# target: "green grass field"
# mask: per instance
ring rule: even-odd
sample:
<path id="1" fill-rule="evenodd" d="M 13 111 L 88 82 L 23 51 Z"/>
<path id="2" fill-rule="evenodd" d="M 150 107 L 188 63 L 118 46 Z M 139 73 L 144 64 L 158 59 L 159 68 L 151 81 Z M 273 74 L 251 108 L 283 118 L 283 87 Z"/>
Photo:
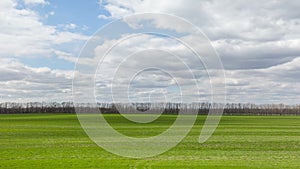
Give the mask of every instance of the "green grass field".
<path id="1" fill-rule="evenodd" d="M 249 168 L 262 169 L 272 169 L 276 168 L 281 169 L 286 169 L 291 168 L 296 169 L 300 169 L 300 117 L 288 116 L 283 117 L 277 116 L 260 117 L 258 116 L 223 116 L 220 125 L 212 137 L 205 144 L 199 144 L 197 141 L 205 117 L 199 117 L 194 127 L 187 137 L 176 147 L 167 152 L 155 157 L 143 159 L 132 159 L 119 157 L 103 150 L 91 141 L 80 126 L 78 121 L 76 115 L 0 115 L 0 168 L 6 168 L 10 169 L 17 168 L 63 168 L 67 169 L 72 168 L 132 168 L 156 168 L 169 169 L 198 168 L 209 169 L 213 168 L 224 169 L 245 169 Z M 165 115 L 154 122 L 143 126 L 143 130 L 141 130 L 141 125 L 131 123 L 117 115 L 106 115 L 107 120 L 118 130 L 123 133 L 132 136 L 148 136 L 158 134 L 167 128 L 177 116 L 171 116 Z"/>

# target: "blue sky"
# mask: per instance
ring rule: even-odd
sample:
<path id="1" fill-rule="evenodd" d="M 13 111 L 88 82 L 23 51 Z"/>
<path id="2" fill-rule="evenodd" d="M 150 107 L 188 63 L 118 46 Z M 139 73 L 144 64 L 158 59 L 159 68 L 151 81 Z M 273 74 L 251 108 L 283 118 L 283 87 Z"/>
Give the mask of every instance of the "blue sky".
<path id="1" fill-rule="evenodd" d="M 67 101 L 72 100 L 72 77 L 75 63 L 84 45 L 93 34 L 106 24 L 128 15 L 140 13 L 164 13 L 183 18 L 199 28 L 210 40 L 212 45 L 220 57 L 226 76 L 228 102 L 281 103 L 298 104 L 300 99 L 300 15 L 300 2 L 296 0 L 284 0 L 280 1 L 274 0 L 266 1 L 254 0 L 250 2 L 229 0 L 224 1 L 212 0 L 178 0 L 168 1 L 154 0 L 76 0 L 72 1 L 52 0 L 0 0 L 0 86 L 0 102 L 9 101 Z M 132 47 L 141 46 L 151 46 L 161 48 L 168 48 L 178 50 L 174 44 L 158 40 L 162 37 L 143 36 L 144 39 L 137 39 L 129 43 Z M 165 28 L 165 33 L 174 33 L 188 39 L 188 34 L 182 33 L 185 29 L 180 24 L 172 23 L 166 25 L 164 19 L 158 20 L 156 22 L 158 28 Z M 102 36 L 103 45 L 109 45 L 118 40 L 121 36 L 113 36 L 111 32 L 128 32 L 130 21 L 126 21 L 127 26 L 114 27 Z M 171 61 L 169 67 L 174 66 Z"/>
<path id="2" fill-rule="evenodd" d="M 107 11 L 103 9 L 97 0 L 90 0 L 88 1 L 84 0 L 80 0 L 72 1 L 71 3 L 68 1 L 54 0 L 50 0 L 50 5 L 48 5 L 41 9 L 39 11 L 45 15 L 49 12 L 53 11 L 56 15 L 50 16 L 46 19 L 45 20 L 45 24 L 55 25 L 72 23 L 78 25 L 80 29 L 75 29 L 75 31 L 82 31 L 82 33 L 86 34 L 91 35 L 97 30 L 104 25 L 110 22 L 110 20 L 105 20 L 97 18 L 99 14 L 104 14 L 108 15 Z M 81 29 L 85 27 L 87 27 L 86 30 L 79 30 Z"/>
<path id="3" fill-rule="evenodd" d="M 62 31 L 66 30 L 65 25 L 76 25 L 76 27 L 68 30 L 68 31 L 85 35 L 90 36 L 92 35 L 103 26 L 111 22 L 114 19 L 99 19 L 97 16 L 101 14 L 108 15 L 110 14 L 102 7 L 101 3 L 96 0 L 80 0 L 72 1 L 72 4 L 68 1 L 54 0 L 48 0 L 46 5 L 42 4 L 31 5 L 27 6 L 21 1 L 19 1 L 19 9 L 29 8 L 37 12 L 40 16 L 40 20 L 43 24 L 48 25 L 56 26 L 58 30 Z M 18 59 L 23 63 L 30 66 L 35 67 L 48 67 L 54 69 L 74 70 L 74 63 L 61 59 L 60 59 L 54 55 L 50 57 L 22 58 Z M 56 47 L 74 54 L 72 55 L 78 56 L 81 48 L 85 45 L 85 41 L 74 44 L 64 44 Z M 76 50 L 73 49 L 76 48 Z"/>

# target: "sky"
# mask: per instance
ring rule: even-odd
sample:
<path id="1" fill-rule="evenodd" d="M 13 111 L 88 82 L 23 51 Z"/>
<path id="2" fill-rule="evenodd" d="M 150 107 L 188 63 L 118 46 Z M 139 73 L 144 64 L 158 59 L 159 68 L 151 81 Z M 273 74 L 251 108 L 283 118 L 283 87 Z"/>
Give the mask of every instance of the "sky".
<path id="1" fill-rule="evenodd" d="M 100 31 L 107 25 L 121 18 L 143 13 L 159 13 L 181 18 L 198 28 L 210 40 L 210 44 L 215 50 L 221 61 L 226 83 L 226 102 L 258 103 L 256 104 L 273 103 L 300 104 L 300 2 L 296 0 L 272 0 L 266 1 L 256 0 L 250 1 L 218 0 L 175 0 L 171 1 L 145 0 L 77 0 L 71 1 L 49 0 L 0 0 L 0 102 L 14 101 L 18 102 L 39 101 L 72 101 L 72 81 L 74 77 L 74 69 L 78 57 L 84 57 L 81 52 L 89 51 L 96 55 L 92 58 L 81 58 L 75 70 L 75 75 L 88 78 L 89 75 L 80 72 L 92 67 L 99 73 L 93 75 L 96 87 L 95 98 L 101 101 L 110 101 L 107 96 L 114 92 L 109 89 L 115 84 L 117 97 L 122 98 L 124 94 L 132 101 L 142 100 L 150 95 L 152 100 L 178 101 L 177 95 L 184 92 L 188 102 L 200 97 L 200 101 L 206 101 L 210 99 L 209 95 L 212 81 L 217 87 L 222 74 L 215 75 L 219 70 L 213 67 L 206 67 L 211 73 L 209 77 L 204 70 L 205 65 L 201 65 L 184 45 L 162 35 L 138 34 L 139 25 L 134 25 L 130 19 L 119 22 L 105 31 Z M 195 33 L 176 21 L 172 22 L 161 17 L 154 20 L 151 29 L 176 36 L 181 40 L 189 42 L 200 42 L 195 37 Z M 115 44 L 119 44 L 108 56 L 104 58 L 102 67 L 95 67 L 100 61 L 99 55 L 103 55 L 108 47 Z M 81 87 L 75 88 L 85 94 L 88 87 L 94 87 L 87 83 L 84 78 L 79 78 Z M 138 73 L 142 69 L 141 65 L 151 67 L 151 65 L 164 68 L 169 71 L 163 71 L 151 68 Z M 98 43 L 90 44 L 91 37 L 100 36 Z M 211 57 L 205 62 L 210 63 L 217 63 L 215 57 Z M 198 88 L 191 86 L 193 80 L 197 80 Z M 120 77 L 114 83 L 112 77 Z M 198 76 L 189 75 L 190 70 Z M 175 53 L 178 57 L 172 55 L 166 51 Z M 190 69 L 184 71 L 186 64 Z M 122 43 L 117 43 L 119 39 L 123 39 Z M 166 59 L 162 63 L 161 58 Z M 133 37 L 125 40 L 129 36 Z"/>

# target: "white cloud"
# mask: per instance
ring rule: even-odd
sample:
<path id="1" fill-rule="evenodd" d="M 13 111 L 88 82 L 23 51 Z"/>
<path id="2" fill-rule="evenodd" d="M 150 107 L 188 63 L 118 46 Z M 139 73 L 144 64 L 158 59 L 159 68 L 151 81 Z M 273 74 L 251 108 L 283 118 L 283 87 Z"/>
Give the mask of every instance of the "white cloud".
<path id="1" fill-rule="evenodd" d="M 0 68 L 0 83 L 1 87 L 0 92 L 0 102 L 9 101 L 18 101 L 22 102 L 31 101 L 67 101 L 71 100 L 71 86 L 73 70 L 60 70 L 39 65 L 39 63 L 35 63 L 35 59 L 40 59 L 47 58 L 48 60 L 63 59 L 69 62 L 74 62 L 73 53 L 78 52 L 77 45 L 88 39 L 88 36 L 77 33 L 70 32 L 67 30 L 60 29 L 59 26 L 55 26 L 44 24 L 42 19 L 38 12 L 37 13 L 31 5 L 45 5 L 49 4 L 48 1 L 40 0 L 24 0 L 25 7 L 20 6 L 21 1 L 11 0 L 5 0 L 0 2 L 0 59 L 1 63 Z M 33 67 L 20 62 L 19 61 L 25 58 L 30 61 Z M 76 24 L 68 24 L 66 28 L 71 29 L 76 28 Z M 64 47 L 64 45 L 72 45 L 71 49 Z M 49 15 L 54 15 L 54 12 L 50 12 Z M 56 65 L 48 65 L 52 67 Z"/>
<path id="2" fill-rule="evenodd" d="M 74 56 L 70 53 L 65 52 L 57 50 L 55 51 L 54 52 L 58 58 L 63 59 L 70 62 L 75 63 L 76 63 L 77 59 L 78 58 Z"/>
<path id="3" fill-rule="evenodd" d="M 85 40 L 89 37 L 79 34 L 73 33 L 66 31 L 61 31 L 54 26 L 46 25 L 42 22 L 39 15 L 35 11 L 26 8 L 22 9 L 17 8 L 17 3 L 12 0 L 8 0 L 6 1 L 1 1 L 0 4 L 0 52 L 1 56 L 13 57 L 36 56 L 50 56 L 54 49 L 53 49 L 55 45 L 59 45 L 65 43 L 74 43 Z M 69 28 L 74 28 L 75 25 L 69 25 Z"/>
<path id="4" fill-rule="evenodd" d="M 181 0 L 168 1 L 148 0 L 133 0 L 129 1 L 121 0 L 107 0 L 102 5 L 110 14 L 110 18 L 120 18 L 124 16 L 136 13 L 154 12 L 170 14 L 185 18 L 203 30 L 205 34 L 209 37 L 220 56 L 226 69 L 226 74 L 228 86 L 228 101 L 231 102 L 286 103 L 296 104 L 300 98 L 299 77 L 300 69 L 299 64 L 300 42 L 300 6 L 300 2 L 295 0 L 289 1 L 285 0 L 281 1 L 274 0 L 268 1 L 242 1 L 226 0 L 222 1 L 212 0 L 206 0 L 202 1 L 192 0 L 185 1 Z M 181 25 L 171 24 L 166 25 L 162 17 L 154 22 L 159 28 L 168 28 L 181 32 L 186 29 L 179 26 Z"/>
<path id="5" fill-rule="evenodd" d="M 51 16 L 55 15 L 55 13 L 56 12 L 52 11 L 50 12 L 49 13 L 50 17 Z"/>
<path id="6" fill-rule="evenodd" d="M 71 24 L 66 24 L 65 27 L 65 29 L 74 29 L 78 27 L 76 24 L 70 23 Z"/>
<path id="7" fill-rule="evenodd" d="M 110 19 L 111 17 L 110 16 L 106 16 L 106 15 L 101 14 L 97 16 L 99 17 L 97 18 L 102 19 Z"/>
<path id="8" fill-rule="evenodd" d="M 49 2 L 44 0 L 24 0 L 24 3 L 27 4 L 40 4 L 45 5 L 49 4 Z"/>
<path id="9" fill-rule="evenodd" d="M 0 83 L 1 87 L 0 91 L 1 95 L 0 98 L 0 102 L 13 101 L 25 102 L 32 101 L 71 101 L 71 82 L 73 71 L 53 70 L 47 67 L 33 68 L 25 65 L 21 63 L 16 60 L 10 59 L 0 59 L 1 63 L 0 68 Z"/>
<path id="10" fill-rule="evenodd" d="M 188 1 L 178 0 L 171 1 L 145 0 L 117 0 L 107 0 L 103 7 L 110 13 L 106 15 L 98 15 L 99 19 L 111 19 L 118 18 L 135 13 L 154 12 L 172 14 L 185 18 L 203 30 L 211 40 L 220 55 L 226 69 L 228 102 L 289 103 L 296 103 L 300 98 L 299 87 L 300 61 L 299 57 L 300 49 L 300 3 L 296 1 L 238 1 L 228 0 L 220 1 L 210 0 L 200 1 L 192 0 Z M 0 1 L 0 86 L 0 101 L 14 101 L 18 99 L 22 101 L 58 101 L 71 99 L 71 90 L 72 71 L 57 70 L 46 67 L 34 68 L 10 58 L 35 57 L 48 57 L 55 56 L 66 61 L 74 63 L 78 60 L 72 51 L 63 49 L 63 45 L 85 41 L 89 37 L 73 32 L 78 27 L 75 23 L 53 26 L 44 24 L 37 12 L 25 6 L 38 5 L 46 5 L 50 2 L 43 0 L 24 0 L 25 8 L 18 8 L 18 1 L 10 0 Z M 195 60 L 189 58 L 183 46 L 171 40 L 144 35 L 124 42 L 103 61 L 104 65 L 96 85 L 100 91 L 109 94 L 113 75 L 113 69 L 128 55 L 134 52 L 152 49 L 168 50 L 177 54 L 190 65 L 191 70 L 197 73 L 196 77 L 200 83 L 200 93 L 205 101 L 209 99 L 209 78 Z M 122 67 L 120 75 L 126 76 L 144 65 L 150 65 L 163 66 L 170 72 L 176 75 L 176 79 L 188 96 L 192 98 L 197 92 L 192 84 L 193 80 L 183 66 L 177 63 L 173 57 L 158 54 L 153 57 L 144 57 L 152 53 L 148 51 L 128 62 Z M 134 81 L 135 96 L 148 96 L 144 91 L 165 94 L 169 92 L 169 97 L 173 98 L 176 94 L 174 87 L 175 80 L 159 74 L 153 73 L 141 76 Z M 96 66 L 105 49 L 120 40 L 117 38 L 106 41 L 95 49 L 96 58 L 85 58 L 81 60 L 82 67 Z M 153 22 L 157 27 L 182 32 L 188 30 L 175 22 L 165 26 L 165 21 L 163 17 Z M 80 82 L 81 94 L 85 94 L 86 87 L 92 86 L 85 83 L 95 75 L 76 72 L 77 75 L 83 77 Z M 212 70 L 213 81 L 218 81 L 217 70 Z M 162 90 L 167 86 L 172 86 L 170 91 Z M 181 38 L 191 40 L 192 36 L 185 36 Z M 127 81 L 121 78 L 120 83 Z M 53 11 L 47 15 L 55 15 Z"/>
<path id="11" fill-rule="evenodd" d="M 295 9 L 300 6 L 297 1 L 261 1 L 257 0 L 249 2 L 247 1 L 241 1 L 237 2 L 232 0 L 219 1 L 213 0 L 198 1 L 194 0 L 185 1 L 181 0 L 170 1 L 142 0 L 122 1 L 107 0 L 104 8 L 110 13 L 112 18 L 119 18 L 125 15 L 136 13 L 153 12 L 172 14 L 187 19 L 204 31 L 213 42 L 222 59 L 225 60 L 224 66 L 229 69 L 236 68 L 264 68 L 291 60 L 291 57 L 297 56 L 299 52 L 299 45 L 300 29 L 300 11 Z M 156 21 L 158 25 L 168 26 L 172 29 L 181 30 L 180 25 L 165 25 L 162 17 Z M 234 62 L 233 58 L 240 61 Z M 290 44 L 292 40 L 295 45 Z"/>
<path id="12" fill-rule="evenodd" d="M 84 53 L 77 66 L 81 73 L 80 75 L 83 80 L 77 82 L 82 85 L 84 80 L 86 83 L 94 83 L 84 79 L 86 69 L 91 69 L 99 66 L 97 70 L 88 70 L 87 77 L 96 72 L 96 97 L 102 102 L 111 101 L 111 93 L 110 88 L 114 86 L 113 90 L 117 96 L 115 101 L 127 101 L 127 91 L 129 83 L 132 83 L 131 87 L 133 92 L 130 96 L 135 96 L 134 100 L 141 98 L 148 98 L 148 95 L 160 95 L 164 90 L 167 100 L 170 101 L 175 98 L 180 98 L 180 92 L 177 88 L 179 84 L 185 97 L 184 101 L 196 101 L 198 98 L 198 91 L 194 78 L 191 73 L 193 72 L 197 79 L 201 89 L 202 101 L 209 101 L 210 97 L 210 89 L 209 78 L 199 60 L 188 48 L 175 39 L 147 34 L 125 34 L 119 38 L 102 41 L 91 41 L 97 44 L 87 44 L 90 50 L 95 49 L 93 54 L 86 54 Z M 102 61 L 101 58 L 112 45 L 114 47 Z M 157 68 L 157 70 L 147 71 L 142 70 L 146 68 Z M 85 93 L 81 93 L 81 97 L 88 98 L 84 94 L 89 95 L 89 91 Z M 141 70 L 141 74 L 134 78 L 135 74 Z M 87 89 L 80 88 L 80 91 L 86 91 Z M 213 75 L 215 80 L 218 74 Z M 88 87 L 91 85 L 85 85 Z M 190 98 L 187 100 L 186 97 Z M 171 55 L 176 54 L 176 56 Z"/>

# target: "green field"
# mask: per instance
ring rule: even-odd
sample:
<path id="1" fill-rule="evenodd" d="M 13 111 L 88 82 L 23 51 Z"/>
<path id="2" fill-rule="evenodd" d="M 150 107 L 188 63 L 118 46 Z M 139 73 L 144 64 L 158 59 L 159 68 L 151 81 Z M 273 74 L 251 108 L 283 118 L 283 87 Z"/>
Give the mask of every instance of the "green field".
<path id="1" fill-rule="evenodd" d="M 203 122 L 205 117 L 199 117 L 194 127 L 187 137 L 176 147 L 167 152 L 155 157 L 143 159 L 135 159 L 123 158 L 112 154 L 100 148 L 88 138 L 79 124 L 76 115 L 0 115 L 0 168 L 6 168 L 10 169 L 17 168 L 63 168 L 67 169 L 72 168 L 146 168 L 178 169 L 189 168 L 201 168 L 208 169 L 212 168 L 229 169 L 233 169 L 237 168 L 244 169 L 251 168 L 262 169 L 267 168 L 272 169 L 274 168 L 283 169 L 287 168 L 300 169 L 300 117 L 288 116 L 270 116 L 266 117 L 260 116 L 223 116 L 220 125 L 212 137 L 205 144 L 200 144 L 197 142 Z M 137 124 L 131 123 L 117 115 L 106 115 L 107 120 L 118 130 L 123 133 L 132 136 L 141 136 L 145 137 L 158 134 L 167 128 L 172 123 L 176 116 L 165 115 L 154 122 L 143 126 Z"/>

